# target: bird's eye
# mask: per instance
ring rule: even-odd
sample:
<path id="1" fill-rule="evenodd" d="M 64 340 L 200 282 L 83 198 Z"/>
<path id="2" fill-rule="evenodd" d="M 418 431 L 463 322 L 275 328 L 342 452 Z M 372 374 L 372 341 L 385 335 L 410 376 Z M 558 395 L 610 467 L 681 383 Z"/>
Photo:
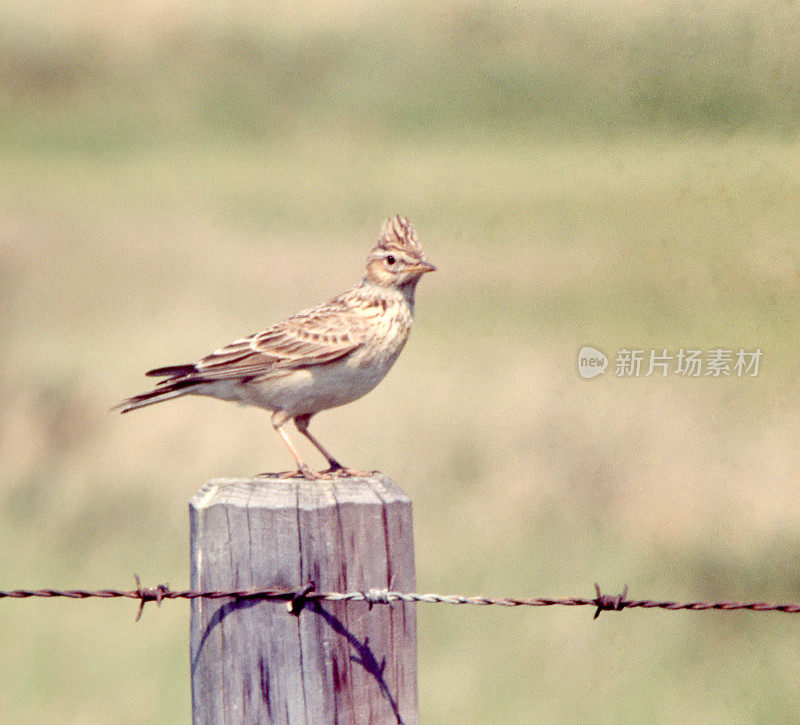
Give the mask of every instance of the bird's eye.
<path id="1" fill-rule="evenodd" d="M 386 261 L 389 266 L 393 265 L 396 263 L 396 259 L 393 255 L 389 255 L 386 257 Z"/>

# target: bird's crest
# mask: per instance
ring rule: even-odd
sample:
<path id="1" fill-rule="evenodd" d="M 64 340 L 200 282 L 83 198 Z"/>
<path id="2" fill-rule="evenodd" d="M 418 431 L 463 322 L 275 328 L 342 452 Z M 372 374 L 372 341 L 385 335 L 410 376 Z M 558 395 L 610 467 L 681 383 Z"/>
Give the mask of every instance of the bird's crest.
<path id="1" fill-rule="evenodd" d="M 383 249 L 388 249 L 392 248 L 406 251 L 416 257 L 422 258 L 423 254 L 419 244 L 416 232 L 410 222 L 405 218 L 399 215 L 394 215 L 383 223 L 380 234 L 377 247 Z"/>

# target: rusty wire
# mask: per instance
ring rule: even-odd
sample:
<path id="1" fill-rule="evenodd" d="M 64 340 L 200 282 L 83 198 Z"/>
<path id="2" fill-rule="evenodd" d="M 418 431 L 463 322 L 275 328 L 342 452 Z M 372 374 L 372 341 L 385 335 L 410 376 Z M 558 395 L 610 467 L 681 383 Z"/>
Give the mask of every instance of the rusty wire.
<path id="1" fill-rule="evenodd" d="M 371 605 L 398 602 L 413 602 L 506 607 L 587 606 L 595 608 L 594 619 L 603 611 L 620 611 L 624 609 L 658 609 L 670 611 L 731 611 L 744 610 L 762 612 L 800 613 L 800 603 L 785 603 L 721 601 L 700 601 L 682 602 L 627 598 L 627 585 L 619 595 L 603 594 L 595 583 L 596 596 L 589 598 L 578 597 L 556 598 L 528 598 L 473 596 L 399 592 L 386 589 L 370 589 L 365 591 L 337 592 L 316 591 L 312 581 L 297 589 L 258 588 L 217 591 L 172 590 L 165 583 L 154 587 L 142 587 L 139 577 L 135 576 L 137 588 L 129 591 L 112 589 L 90 590 L 79 589 L 63 590 L 47 588 L 35 590 L 20 589 L 0 592 L 0 599 L 54 598 L 59 597 L 75 599 L 100 598 L 126 598 L 140 601 L 136 621 L 140 618 L 145 604 L 152 601 L 159 605 L 162 601 L 173 599 L 233 599 L 246 600 L 259 599 L 285 601 L 290 612 L 298 616 L 306 602 L 365 602 Z"/>

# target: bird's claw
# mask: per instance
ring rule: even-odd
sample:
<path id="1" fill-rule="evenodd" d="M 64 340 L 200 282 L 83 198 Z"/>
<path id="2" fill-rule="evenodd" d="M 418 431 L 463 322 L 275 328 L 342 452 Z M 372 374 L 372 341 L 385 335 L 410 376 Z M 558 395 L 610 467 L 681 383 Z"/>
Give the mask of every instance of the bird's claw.
<path id="1" fill-rule="evenodd" d="M 320 473 L 328 474 L 332 477 L 343 478 L 358 478 L 371 477 L 376 471 L 362 471 L 353 469 L 339 465 L 333 466 Z"/>
<path id="2" fill-rule="evenodd" d="M 334 477 L 326 471 L 316 472 L 306 467 L 306 468 L 280 472 L 268 472 L 257 474 L 256 478 L 285 479 L 300 478 L 308 480 L 328 480 Z"/>
<path id="3" fill-rule="evenodd" d="M 300 478 L 308 480 L 332 480 L 342 478 L 358 478 L 371 477 L 376 471 L 362 471 L 353 469 L 338 465 L 340 466 L 332 466 L 327 469 L 320 471 L 315 471 L 307 467 L 299 468 L 293 471 L 275 472 L 268 472 L 257 474 L 256 478 L 284 479 L 295 478 Z"/>

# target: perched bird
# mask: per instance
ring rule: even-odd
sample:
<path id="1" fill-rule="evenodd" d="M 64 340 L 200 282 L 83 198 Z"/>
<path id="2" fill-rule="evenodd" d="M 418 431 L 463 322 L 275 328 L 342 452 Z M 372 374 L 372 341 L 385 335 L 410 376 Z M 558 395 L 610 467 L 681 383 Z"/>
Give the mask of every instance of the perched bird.
<path id="1" fill-rule="evenodd" d="M 294 474 L 313 479 L 362 474 L 340 465 L 308 430 L 311 417 L 321 411 L 351 402 L 367 394 L 384 378 L 402 350 L 411 330 L 416 286 L 422 275 L 436 268 L 427 262 L 412 225 L 398 214 L 384 222 L 379 239 L 369 256 L 364 276 L 358 284 L 328 302 L 300 312 L 256 334 L 233 342 L 195 363 L 158 368 L 145 375 L 163 378 L 153 390 L 124 400 L 116 408 L 124 412 L 190 394 L 209 396 L 272 410 L 271 423 L 288 448 L 299 469 Z M 293 419 L 298 430 L 320 451 L 330 465 L 326 471 L 315 472 L 305 463 L 284 428 Z"/>

